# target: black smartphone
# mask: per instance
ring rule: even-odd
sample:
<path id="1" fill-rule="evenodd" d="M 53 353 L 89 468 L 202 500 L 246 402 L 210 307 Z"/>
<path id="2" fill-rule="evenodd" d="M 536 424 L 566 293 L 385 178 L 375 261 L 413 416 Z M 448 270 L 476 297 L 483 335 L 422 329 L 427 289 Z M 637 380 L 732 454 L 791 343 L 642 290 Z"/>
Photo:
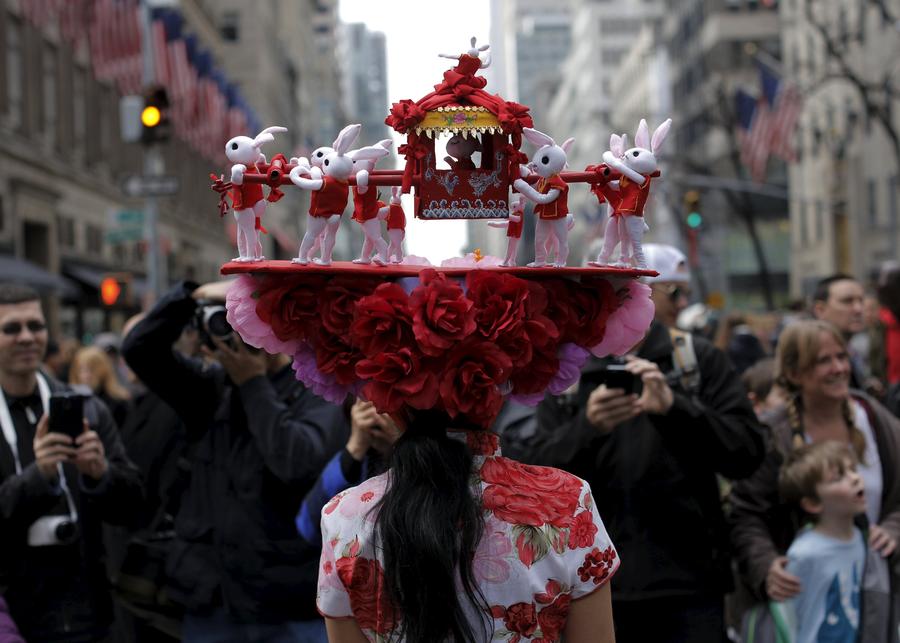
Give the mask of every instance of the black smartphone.
<path id="1" fill-rule="evenodd" d="M 68 435 L 74 439 L 83 432 L 84 397 L 80 394 L 69 392 L 51 394 L 49 402 L 49 431 Z"/>
<path id="2" fill-rule="evenodd" d="M 602 373 L 602 382 L 608 389 L 623 389 L 626 395 L 637 392 L 638 386 L 638 380 L 636 376 L 626 369 L 625 364 L 608 364 Z"/>

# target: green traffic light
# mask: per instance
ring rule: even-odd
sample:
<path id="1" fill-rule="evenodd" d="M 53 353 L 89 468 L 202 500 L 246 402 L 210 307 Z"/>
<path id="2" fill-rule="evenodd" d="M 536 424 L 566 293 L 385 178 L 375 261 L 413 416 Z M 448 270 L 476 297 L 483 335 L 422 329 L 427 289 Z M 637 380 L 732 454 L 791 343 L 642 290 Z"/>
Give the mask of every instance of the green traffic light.
<path id="1" fill-rule="evenodd" d="M 692 212 L 687 215 L 686 220 L 688 227 L 693 228 L 699 228 L 702 224 L 703 219 L 701 214 L 698 212 Z"/>

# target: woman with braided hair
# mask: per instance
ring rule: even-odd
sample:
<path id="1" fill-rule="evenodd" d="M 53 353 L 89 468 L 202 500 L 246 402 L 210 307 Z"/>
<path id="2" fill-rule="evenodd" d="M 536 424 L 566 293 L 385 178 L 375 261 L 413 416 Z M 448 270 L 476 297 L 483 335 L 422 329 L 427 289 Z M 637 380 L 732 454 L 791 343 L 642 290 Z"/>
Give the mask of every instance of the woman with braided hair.
<path id="1" fill-rule="evenodd" d="M 776 357 L 776 381 L 786 392 L 786 404 L 761 418 L 772 430 L 772 447 L 765 461 L 753 476 L 736 484 L 732 491 L 732 539 L 741 577 L 757 599 L 785 600 L 801 592 L 799 580 L 785 570 L 787 560 L 784 554 L 801 526 L 803 517 L 781 501 L 778 494 L 778 472 L 788 453 L 805 444 L 831 440 L 851 445 L 859 460 L 858 470 L 864 479 L 867 511 L 857 519 L 868 533 L 869 549 L 885 562 L 896 550 L 900 530 L 900 422 L 879 403 L 863 392 L 850 389 L 850 362 L 845 341 L 838 330 L 824 321 L 798 321 L 787 327 L 780 337 Z M 887 572 L 887 564 L 881 561 L 880 566 Z M 891 570 L 891 581 L 897 572 Z"/>

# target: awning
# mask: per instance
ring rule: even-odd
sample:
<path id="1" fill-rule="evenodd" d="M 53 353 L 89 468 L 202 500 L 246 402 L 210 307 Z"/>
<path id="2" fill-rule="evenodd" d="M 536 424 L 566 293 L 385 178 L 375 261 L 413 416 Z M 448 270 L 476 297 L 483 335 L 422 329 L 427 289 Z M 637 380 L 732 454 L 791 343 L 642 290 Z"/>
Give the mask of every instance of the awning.
<path id="1" fill-rule="evenodd" d="M 52 273 L 40 266 L 26 260 L 6 255 L 0 255 L 0 281 L 14 281 L 31 287 L 43 293 L 56 292 L 64 296 L 75 296 L 78 291 L 77 286 L 63 276 Z"/>
<path id="2" fill-rule="evenodd" d="M 95 290 L 99 290 L 103 278 L 116 271 L 103 269 L 71 262 L 64 262 L 62 269 L 65 273 L 78 282 Z M 147 287 L 145 279 L 132 276 L 131 283 L 131 293 L 133 297 L 139 299 L 144 296 Z"/>

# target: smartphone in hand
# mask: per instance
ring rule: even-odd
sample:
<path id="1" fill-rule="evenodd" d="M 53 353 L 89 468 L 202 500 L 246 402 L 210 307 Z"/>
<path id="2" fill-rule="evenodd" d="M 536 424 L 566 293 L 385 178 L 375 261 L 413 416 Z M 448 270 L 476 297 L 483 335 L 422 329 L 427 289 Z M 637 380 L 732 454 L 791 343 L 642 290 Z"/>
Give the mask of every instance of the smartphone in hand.
<path id="1" fill-rule="evenodd" d="M 51 395 L 49 402 L 49 431 L 64 434 L 76 439 L 83 431 L 84 396 L 73 392 L 62 392 Z"/>
<path id="2" fill-rule="evenodd" d="M 622 389 L 626 395 L 638 392 L 640 382 L 634 374 L 627 370 L 624 364 L 608 364 L 602 373 L 602 383 L 609 389 Z"/>

